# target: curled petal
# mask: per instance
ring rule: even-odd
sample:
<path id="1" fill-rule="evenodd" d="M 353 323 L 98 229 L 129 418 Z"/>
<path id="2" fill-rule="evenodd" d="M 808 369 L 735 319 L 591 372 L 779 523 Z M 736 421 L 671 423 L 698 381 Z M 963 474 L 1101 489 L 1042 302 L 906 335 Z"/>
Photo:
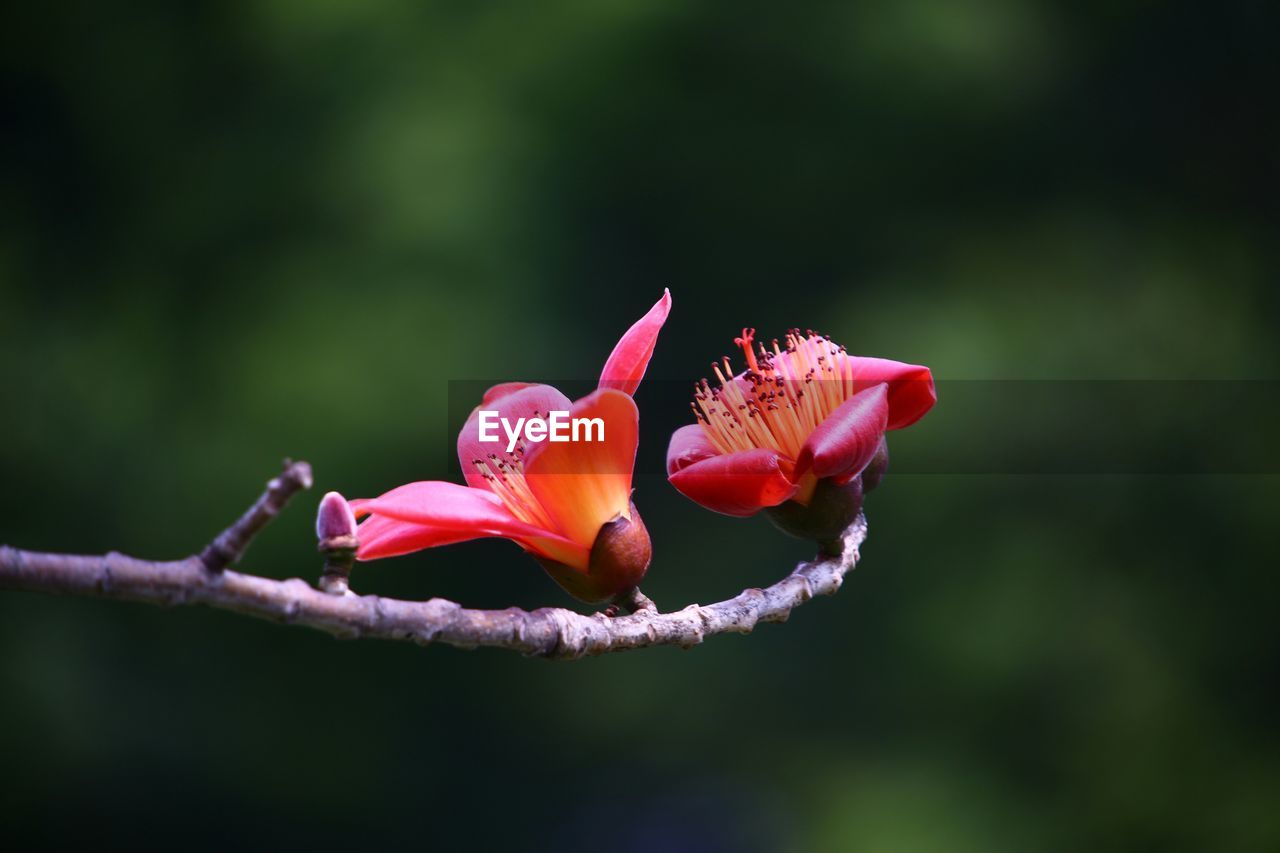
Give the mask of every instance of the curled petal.
<path id="1" fill-rule="evenodd" d="M 514 426 L 518 419 L 536 415 L 546 418 L 551 411 L 569 411 L 572 405 L 569 399 L 557 389 L 549 385 L 512 382 L 494 386 L 485 394 L 481 404 L 471 414 L 458 436 L 457 447 L 459 462 L 465 479 L 471 487 L 488 491 L 488 483 L 476 468 L 473 460 L 487 458 L 491 453 L 507 460 L 507 438 L 502 428 L 491 429 L 490 434 L 499 436 L 496 442 L 480 442 L 480 412 L 484 410 L 495 411 L 499 418 L 505 418 Z"/>
<path id="2" fill-rule="evenodd" d="M 538 443 L 527 453 L 524 463 L 525 478 L 533 495 L 554 520 L 567 538 L 589 549 L 604 524 L 628 512 L 634 463 L 638 441 L 638 411 L 631 397 L 618 389 L 600 389 L 573 403 L 570 419 L 600 420 L 602 436 L 588 424 L 576 441 Z"/>
<path id="3" fill-rule="evenodd" d="M 853 366 L 853 377 L 856 385 L 869 387 L 881 383 L 889 383 L 887 430 L 899 429 L 913 424 L 932 408 L 937 398 L 933 378 L 929 368 L 880 358 L 849 356 Z"/>
<path id="4" fill-rule="evenodd" d="M 696 423 L 681 427 L 673 433 L 669 443 L 666 462 L 668 476 L 700 460 L 719 455 L 719 451 L 711 444 L 702 425 Z"/>
<path id="5" fill-rule="evenodd" d="M 664 290 L 664 294 L 647 313 L 624 333 L 607 360 L 601 374 L 598 389 L 610 388 L 619 390 L 629 395 L 634 394 L 644 375 L 653 352 L 659 332 L 669 313 L 671 305 L 670 290 Z"/>
<path id="6" fill-rule="evenodd" d="M 885 432 L 889 410 L 889 386 L 882 383 L 858 392 L 833 411 L 807 438 L 796 461 L 796 477 L 802 476 L 810 471 L 818 478 L 847 477 L 857 474 L 871 461 Z"/>
<path id="7" fill-rule="evenodd" d="M 751 515 L 764 507 L 777 505 L 796 495 L 797 487 L 790 477 L 790 462 L 771 449 L 757 449 L 709 457 L 693 462 L 669 475 L 669 481 L 678 491 L 706 508 L 728 515 L 743 517 Z"/>

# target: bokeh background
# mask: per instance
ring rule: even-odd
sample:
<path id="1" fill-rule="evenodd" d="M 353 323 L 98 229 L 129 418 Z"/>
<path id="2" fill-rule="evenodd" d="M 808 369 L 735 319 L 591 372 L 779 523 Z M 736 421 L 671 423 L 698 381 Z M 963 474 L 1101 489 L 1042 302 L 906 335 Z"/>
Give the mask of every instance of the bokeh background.
<path id="1" fill-rule="evenodd" d="M 316 575 L 311 513 L 320 490 L 367 496 L 412 479 L 450 476 L 451 381 L 592 379 L 619 333 L 670 286 L 676 303 L 639 399 L 647 425 L 636 494 L 656 544 L 646 591 L 667 608 L 714 600 L 778 578 L 811 550 L 766 523 L 715 517 L 680 498 L 660 476 L 664 432 L 685 419 L 684 392 L 743 326 L 820 328 L 858 352 L 931 365 L 941 383 L 938 410 L 891 441 L 895 470 L 870 500 L 871 537 L 846 589 L 748 637 L 558 665 L 499 652 L 348 641 L 209 611 L 0 593 L 0 825 L 7 840 L 161 843 L 196 849 L 408 846 L 707 851 L 1274 850 L 1280 847 L 1275 464 L 1187 474 L 1166 461 L 1114 471 L 1073 456 L 1070 411 L 1021 436 L 1054 471 L 966 464 L 955 451 L 1017 416 L 1017 402 L 947 407 L 971 380 L 1032 380 L 1046 397 L 1078 380 L 1277 379 L 1277 127 L 1274 4 L 935 0 L 791 5 L 664 2 L 453 3 L 277 1 L 10 4 L 0 20 L 0 542 L 35 549 L 173 556 L 191 552 L 243 509 L 286 454 L 312 462 L 318 484 L 254 543 L 244 567 L 277 577 Z M 485 606 L 572 604 L 514 545 L 481 542 L 359 567 L 359 590 Z M 1188 395 L 1167 417 L 1199 417 L 1202 455 L 1260 427 Z"/>

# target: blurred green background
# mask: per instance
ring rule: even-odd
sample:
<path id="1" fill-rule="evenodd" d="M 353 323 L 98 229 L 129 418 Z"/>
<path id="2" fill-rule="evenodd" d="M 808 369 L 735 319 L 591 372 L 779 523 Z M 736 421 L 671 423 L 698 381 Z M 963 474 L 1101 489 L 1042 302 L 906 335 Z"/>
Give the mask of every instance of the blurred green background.
<path id="1" fill-rule="evenodd" d="M 855 351 L 930 365 L 943 383 L 938 411 L 891 441 L 895 461 L 939 457 L 958 440 L 946 419 L 947 379 L 1277 379 L 1277 147 L 1275 5 L 903 0 L 862 4 L 281 2 L 10 4 L 0 20 L 4 134 L 0 135 L 0 542 L 35 549 L 173 556 L 191 552 L 240 512 L 286 454 L 312 462 L 318 484 L 254 543 L 244 567 L 270 576 L 316 576 L 311 511 L 323 489 L 368 496 L 408 480 L 450 476 L 450 380 L 593 378 L 618 335 L 669 286 L 676 302 L 639 398 L 648 425 L 635 494 L 656 544 L 646 591 L 668 609 L 776 580 L 812 550 L 757 520 L 719 518 L 684 501 L 661 477 L 663 435 L 686 411 L 654 403 L 668 386 L 690 387 L 742 326 L 820 328 Z M 7 840 L 160 842 L 194 848 L 372 846 L 723 851 L 1278 850 L 1280 773 L 1275 476 L 1179 476 L 898 473 L 870 497 L 866 558 L 841 592 L 749 637 L 557 665 L 501 653 L 334 639 L 210 611 L 0 593 L 0 825 Z M 358 590 L 495 607 L 571 603 L 514 545 L 490 540 L 358 567 Z M 1050 456 L 1075 428 L 1067 417 L 1034 437 Z M 1205 411 L 1223 445 L 1248 425 Z"/>

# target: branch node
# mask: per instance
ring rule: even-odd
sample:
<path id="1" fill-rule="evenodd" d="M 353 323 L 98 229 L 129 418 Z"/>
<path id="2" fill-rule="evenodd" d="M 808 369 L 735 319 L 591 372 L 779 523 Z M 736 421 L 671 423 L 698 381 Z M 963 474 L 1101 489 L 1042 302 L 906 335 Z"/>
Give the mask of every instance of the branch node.
<path id="1" fill-rule="evenodd" d="M 307 462 L 285 459 L 282 472 L 268 482 L 266 490 L 240 518 L 216 537 L 200 554 L 200 560 L 208 571 L 215 574 L 240 560 L 252 540 L 268 522 L 278 514 L 298 491 L 310 488 L 313 482 L 312 471 Z"/>
<path id="2" fill-rule="evenodd" d="M 102 595 L 109 595 L 112 588 L 112 577 L 111 562 L 113 557 L 118 555 L 113 551 L 103 556 L 101 563 L 101 571 L 98 588 Z"/>
<path id="3" fill-rule="evenodd" d="M 657 613 L 658 609 L 654 601 L 642 593 L 637 586 L 617 595 L 603 613 L 607 616 L 614 617 L 621 613 L 632 614 L 644 612 Z"/>
<path id="4" fill-rule="evenodd" d="M 350 589 L 350 575 L 355 559 L 356 549 L 353 541 L 348 545 L 337 540 L 325 540 L 320 543 L 319 550 L 326 556 L 318 585 L 321 590 L 329 594 L 341 596 L 352 593 Z M 343 537 L 353 540 L 355 537 Z"/>

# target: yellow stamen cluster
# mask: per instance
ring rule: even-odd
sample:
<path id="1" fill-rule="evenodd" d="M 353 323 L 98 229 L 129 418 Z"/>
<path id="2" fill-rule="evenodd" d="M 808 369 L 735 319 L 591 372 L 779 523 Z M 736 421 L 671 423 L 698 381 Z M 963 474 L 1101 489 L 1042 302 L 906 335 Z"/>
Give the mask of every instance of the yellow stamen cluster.
<path id="1" fill-rule="evenodd" d="M 473 464 L 488 483 L 492 492 L 498 496 L 515 517 L 526 523 L 550 530 L 558 530 L 557 526 L 530 488 L 523 470 L 523 458 L 525 451 L 525 444 L 522 439 L 511 454 L 489 454 L 486 458 L 471 460 Z"/>
<path id="2" fill-rule="evenodd" d="M 705 377 L 696 387 L 693 410 L 712 444 L 722 453 L 761 448 L 773 449 L 794 460 L 808 437 L 825 418 L 857 391 L 853 364 L 844 347 L 810 330 L 803 334 L 797 329 L 787 332 L 784 349 L 775 338 L 771 351 L 761 345 L 753 351 L 755 329 L 743 329 L 743 336 L 734 340 L 745 354 L 748 367 L 741 377 L 735 377 L 727 357 L 712 367 L 719 386 L 712 386 Z"/>

